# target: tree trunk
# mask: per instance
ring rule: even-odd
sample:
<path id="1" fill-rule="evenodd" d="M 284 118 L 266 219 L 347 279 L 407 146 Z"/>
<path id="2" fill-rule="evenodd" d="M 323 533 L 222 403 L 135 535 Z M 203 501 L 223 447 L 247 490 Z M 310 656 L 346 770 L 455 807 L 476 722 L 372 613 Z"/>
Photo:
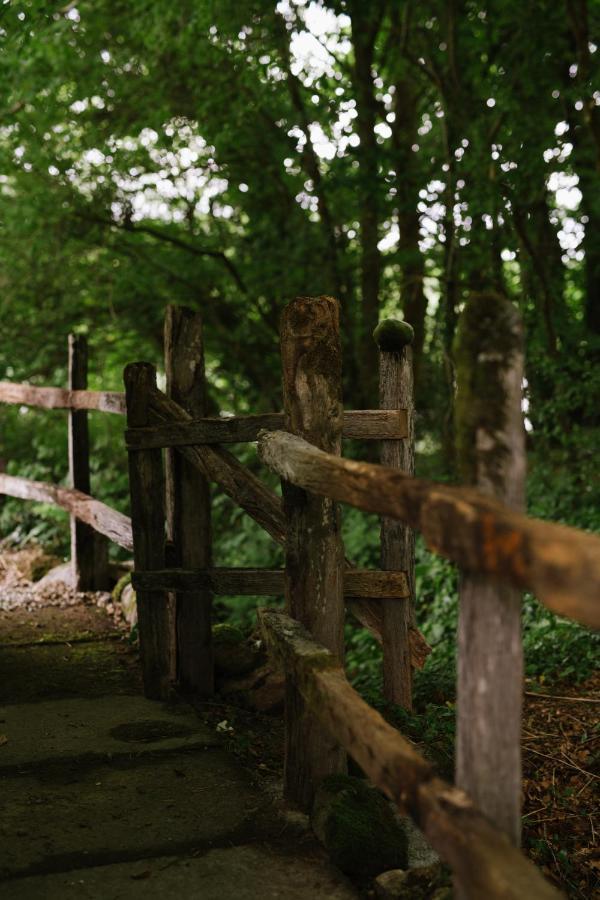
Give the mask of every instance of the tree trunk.
<path id="1" fill-rule="evenodd" d="M 357 127 L 360 143 L 357 154 L 359 162 L 359 213 L 361 256 L 361 312 L 358 347 L 361 365 L 360 402 L 366 409 L 377 406 L 377 387 L 378 351 L 371 336 L 379 321 L 379 297 L 381 274 L 381 255 L 378 247 L 380 206 L 379 197 L 378 147 L 374 130 L 376 124 L 377 108 L 372 75 L 375 39 L 379 28 L 380 12 L 377 7 L 359 1 L 351 3 L 352 35 L 355 59 L 352 75 L 357 103 Z"/>

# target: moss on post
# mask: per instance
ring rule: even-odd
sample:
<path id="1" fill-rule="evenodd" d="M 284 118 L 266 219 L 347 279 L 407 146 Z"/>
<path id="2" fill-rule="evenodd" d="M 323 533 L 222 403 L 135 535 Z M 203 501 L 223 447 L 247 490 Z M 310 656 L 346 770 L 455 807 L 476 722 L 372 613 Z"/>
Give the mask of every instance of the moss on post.
<path id="1" fill-rule="evenodd" d="M 412 344 L 414 337 L 414 331 L 411 325 L 405 321 L 391 318 L 387 318 L 380 321 L 373 333 L 373 337 L 380 350 L 384 352 L 395 353 L 399 354 L 406 346 Z"/>
<path id="2" fill-rule="evenodd" d="M 456 449 L 458 468 L 462 481 L 468 484 L 478 484 L 482 476 L 496 485 L 502 477 L 502 468 L 508 448 L 502 438 L 505 432 L 507 401 L 505 379 L 505 372 L 512 366 L 515 354 L 520 352 L 522 338 L 519 314 L 513 303 L 499 294 L 491 292 L 471 295 L 462 313 L 457 332 L 454 351 L 456 370 L 457 393 L 455 405 Z"/>

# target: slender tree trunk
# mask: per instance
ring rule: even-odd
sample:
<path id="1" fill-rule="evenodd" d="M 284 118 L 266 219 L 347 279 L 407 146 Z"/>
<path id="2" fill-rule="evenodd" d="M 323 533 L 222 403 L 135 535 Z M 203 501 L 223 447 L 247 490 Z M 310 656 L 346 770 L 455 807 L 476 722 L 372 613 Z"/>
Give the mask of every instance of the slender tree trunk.
<path id="1" fill-rule="evenodd" d="M 376 123 L 377 106 L 374 91 L 372 72 L 374 61 L 374 46 L 379 24 L 380 14 L 377 8 L 361 2 L 353 2 L 351 6 L 352 31 L 355 59 L 353 71 L 354 88 L 357 101 L 357 128 L 360 141 L 358 152 L 359 166 L 359 212 L 361 257 L 361 310 L 359 352 L 361 364 L 361 402 L 367 407 L 373 407 L 377 403 L 378 389 L 377 375 L 378 367 L 378 353 L 372 334 L 378 322 L 381 272 L 381 255 L 378 248 L 379 234 L 379 198 L 378 147 L 374 130 Z"/>
<path id="2" fill-rule="evenodd" d="M 392 139 L 396 177 L 398 220 L 400 234 L 399 243 L 399 255 L 402 274 L 401 281 L 401 298 L 404 318 L 414 328 L 413 354 L 414 383 L 418 384 L 419 375 L 424 343 L 427 300 L 424 291 L 425 259 L 419 248 L 420 230 L 420 218 L 418 210 L 418 193 L 420 185 L 416 154 L 411 150 L 418 134 L 418 96 L 415 84 L 407 78 L 398 77 L 396 81 L 394 109 L 395 117 Z"/>

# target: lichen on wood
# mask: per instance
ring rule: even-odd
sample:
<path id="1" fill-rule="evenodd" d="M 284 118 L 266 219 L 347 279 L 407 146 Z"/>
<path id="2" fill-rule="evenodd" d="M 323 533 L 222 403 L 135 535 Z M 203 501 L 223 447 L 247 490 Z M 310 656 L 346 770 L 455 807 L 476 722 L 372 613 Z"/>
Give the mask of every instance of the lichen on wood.
<path id="1" fill-rule="evenodd" d="M 506 421 L 506 375 L 522 345 L 522 334 L 520 318 L 517 309 L 510 300 L 494 292 L 471 295 L 464 309 L 459 324 L 454 348 L 457 389 L 455 408 L 457 464 L 461 480 L 469 484 L 479 483 L 482 478 L 495 485 L 501 478 L 508 450 L 503 439 Z"/>

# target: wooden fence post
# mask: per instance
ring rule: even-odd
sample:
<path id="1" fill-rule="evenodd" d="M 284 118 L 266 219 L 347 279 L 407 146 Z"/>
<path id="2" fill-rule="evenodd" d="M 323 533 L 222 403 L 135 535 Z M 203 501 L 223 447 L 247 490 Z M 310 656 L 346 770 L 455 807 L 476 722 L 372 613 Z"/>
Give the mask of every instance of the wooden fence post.
<path id="1" fill-rule="evenodd" d="M 160 449 L 130 450 L 128 451 L 131 510 L 135 568 L 146 571 L 165 568 L 165 522 L 162 453 Z M 152 699 L 164 699 L 169 695 L 171 668 L 171 652 L 170 619 L 166 592 L 162 591 L 138 590 L 136 595 L 141 659 L 145 694 Z M 127 365 L 124 373 L 128 427 L 148 426 L 149 418 L 149 397 L 151 390 L 156 388 L 156 372 L 154 367 L 146 362 Z"/>
<path id="2" fill-rule="evenodd" d="M 174 545 L 175 565 L 188 568 L 208 569 L 212 564 L 210 491 L 208 480 L 175 449 L 169 449 L 166 456 L 167 514 L 167 535 Z M 167 395 L 195 419 L 206 415 L 206 394 L 202 321 L 200 315 L 189 309 L 170 305 L 166 312 L 164 338 L 165 365 L 167 380 Z M 211 640 L 211 617 L 212 595 L 209 589 L 199 589 L 193 592 L 175 594 L 177 680 L 183 688 L 207 696 L 214 692 L 214 670 Z"/>
<path id="3" fill-rule="evenodd" d="M 322 449 L 339 455 L 341 451 L 342 417 L 341 382 L 341 352 L 339 332 L 339 309 L 337 301 L 329 297 L 298 297 L 284 309 L 281 324 L 281 344 L 284 405 L 287 429 Z M 343 586 L 344 556 L 340 533 L 340 518 L 337 504 L 329 499 L 311 494 L 283 481 L 282 488 L 287 527 L 285 592 L 288 613 L 303 624 L 313 636 L 342 662 L 344 653 L 343 634 L 344 617 Z M 346 771 L 346 754 L 305 705 L 301 695 L 290 677 L 286 686 L 285 790 L 287 795 L 305 809 L 310 807 L 318 784 L 326 775 Z"/>
<path id="4" fill-rule="evenodd" d="M 91 526 L 80 521 L 72 514 L 71 519 L 71 562 L 75 589 L 83 591 L 108 589 L 108 543 L 104 536 L 96 533 Z M 87 411 L 70 409 L 68 421 L 68 443 L 69 475 L 71 487 L 90 495 L 89 439 Z M 86 336 L 70 334 L 68 338 L 68 368 L 69 390 L 87 389 L 88 351 Z"/>
<path id="5" fill-rule="evenodd" d="M 467 792 L 477 806 L 518 845 L 521 831 L 521 726 L 523 675 L 520 591 L 480 575 L 464 573 L 461 582 L 458 639 L 457 731 L 456 784 Z M 456 348 L 457 375 L 456 428 L 458 461 L 463 480 L 520 511 L 524 506 L 526 460 L 522 408 L 523 352 L 521 322 L 517 310 L 509 300 L 494 294 L 474 295 L 466 305 L 459 324 Z"/>
<path id="6" fill-rule="evenodd" d="M 406 572 L 410 595 L 407 599 L 382 601 L 382 630 L 384 697 L 408 710 L 412 710 L 412 676 L 410 638 L 410 628 L 414 618 L 415 575 L 414 538 L 413 529 L 397 520 L 381 517 L 381 569 L 386 570 L 402 570 Z M 414 476 L 414 415 L 412 349 L 413 330 L 408 323 L 386 318 L 375 328 L 374 337 L 379 347 L 379 378 L 380 408 L 385 409 L 406 409 L 408 432 L 407 439 L 382 441 L 380 455 L 381 463 Z"/>

